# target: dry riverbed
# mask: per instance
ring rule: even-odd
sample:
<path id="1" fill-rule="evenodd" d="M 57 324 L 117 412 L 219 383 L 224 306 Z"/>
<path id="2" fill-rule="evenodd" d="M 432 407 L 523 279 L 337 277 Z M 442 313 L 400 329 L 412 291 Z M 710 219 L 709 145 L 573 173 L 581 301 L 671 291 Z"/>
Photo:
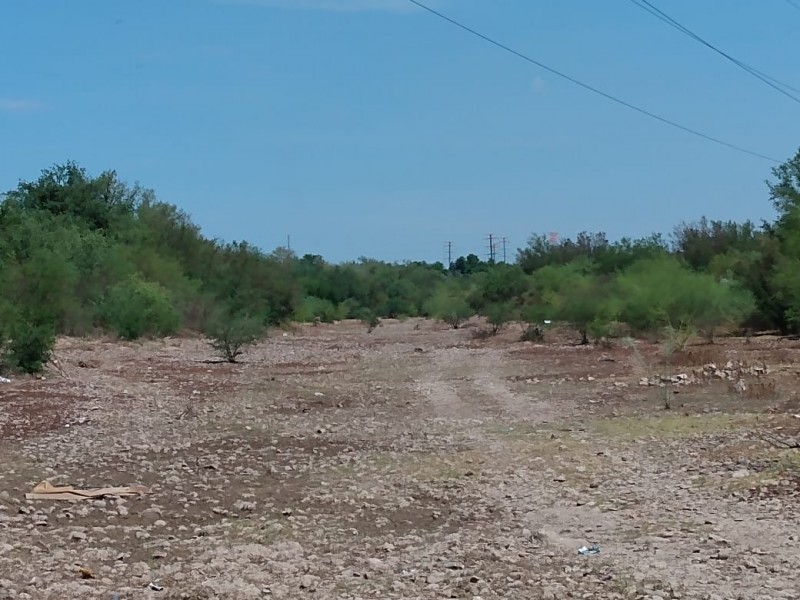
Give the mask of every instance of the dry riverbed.
<path id="1" fill-rule="evenodd" d="M 577 347 L 564 340 L 538 344 L 517 342 L 518 328 L 488 339 L 475 335 L 477 325 L 453 332 L 427 320 L 387 321 L 370 335 L 357 323 L 299 327 L 273 336 L 234 365 L 216 363 L 202 340 L 184 339 L 137 343 L 68 339 L 58 342 L 58 365 L 42 379 L 20 378 L 0 385 L 0 599 L 219 599 L 609 598 L 797 599 L 800 581 L 800 451 L 782 446 L 800 442 L 799 343 L 772 338 L 728 339 L 711 346 L 695 346 L 672 358 L 668 372 L 675 382 L 659 385 L 666 368 L 655 346 L 641 341 L 638 349 Z M 95 498 L 80 501 L 26 500 L 25 494 L 41 481 L 84 488 L 143 485 L 150 490 L 144 496 Z M 580 556 L 578 548 L 599 544 L 599 555 Z"/>

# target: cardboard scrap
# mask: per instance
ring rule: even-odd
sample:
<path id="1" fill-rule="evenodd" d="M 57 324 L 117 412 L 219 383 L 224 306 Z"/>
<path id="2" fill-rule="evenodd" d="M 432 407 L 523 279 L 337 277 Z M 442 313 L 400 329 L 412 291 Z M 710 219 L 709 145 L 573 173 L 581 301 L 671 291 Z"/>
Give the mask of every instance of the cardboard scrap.
<path id="1" fill-rule="evenodd" d="M 53 486 L 50 482 L 45 480 L 36 485 L 30 493 L 26 493 L 25 498 L 31 500 L 72 500 L 72 501 L 101 498 L 108 495 L 121 496 L 141 495 L 149 493 L 149 488 L 142 486 L 110 487 L 85 490 L 77 489 L 71 486 Z"/>

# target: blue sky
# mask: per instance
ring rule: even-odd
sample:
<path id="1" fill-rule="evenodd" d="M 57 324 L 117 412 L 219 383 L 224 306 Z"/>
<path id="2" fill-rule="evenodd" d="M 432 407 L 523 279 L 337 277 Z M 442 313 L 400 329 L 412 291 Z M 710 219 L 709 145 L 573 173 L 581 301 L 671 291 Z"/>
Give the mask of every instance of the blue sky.
<path id="1" fill-rule="evenodd" d="M 55 163 L 73 159 L 93 173 L 115 168 L 123 179 L 155 189 L 158 196 L 185 209 L 210 237 L 248 240 L 268 250 L 284 243 L 289 233 L 297 253 L 318 253 L 335 262 L 365 256 L 389 260 L 442 260 L 445 241 L 453 241 L 455 254 L 485 253 L 485 234 L 508 237 L 512 248 L 523 246 L 530 233 L 604 231 L 612 238 L 670 231 L 678 221 L 707 217 L 758 220 L 772 216 L 764 182 L 773 164 L 686 135 L 608 102 L 517 59 L 399 0 L 5 0 L 0 3 L 0 75 L 0 189 L 6 190 Z M 431 5 L 534 58 L 656 113 L 784 161 L 800 147 L 800 107 L 624 0 L 428 0 Z M 776 78 L 800 88 L 800 12 L 783 0 L 653 0 L 659 7 L 724 50 Z"/>

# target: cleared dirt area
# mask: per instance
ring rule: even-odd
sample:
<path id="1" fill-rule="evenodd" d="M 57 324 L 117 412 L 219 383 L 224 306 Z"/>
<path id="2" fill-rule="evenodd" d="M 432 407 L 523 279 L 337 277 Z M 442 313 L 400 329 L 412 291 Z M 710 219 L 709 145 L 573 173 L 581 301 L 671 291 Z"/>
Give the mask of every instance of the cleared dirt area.
<path id="1" fill-rule="evenodd" d="M 163 598 L 174 599 L 359 598 L 611 598 L 797 599 L 800 583 L 800 450 L 782 447 L 800 440 L 800 343 L 772 338 L 726 339 L 710 346 L 694 346 L 665 362 L 654 344 L 610 348 L 578 347 L 565 342 L 520 343 L 518 328 L 484 340 L 473 327 L 451 332 L 430 321 L 386 322 L 371 335 L 358 323 L 300 327 L 273 337 L 247 354 L 242 365 L 218 364 L 202 340 L 176 339 L 141 344 L 61 339 L 56 353 L 62 372 L 0 384 L 0 599 Z M 141 484 L 150 487 L 149 495 L 73 501 L 25 500 L 25 493 L 45 478 L 54 484 L 88 488 Z M 578 548 L 599 544 L 599 555 L 581 556 Z"/>

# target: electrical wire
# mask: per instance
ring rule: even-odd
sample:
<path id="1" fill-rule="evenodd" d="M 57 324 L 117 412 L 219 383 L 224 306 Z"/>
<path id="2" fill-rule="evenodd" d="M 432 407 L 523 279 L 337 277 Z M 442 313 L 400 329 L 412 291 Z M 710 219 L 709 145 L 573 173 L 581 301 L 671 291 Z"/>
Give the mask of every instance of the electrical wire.
<path id="1" fill-rule="evenodd" d="M 428 6 L 417 0 L 407 0 L 412 4 L 469 33 L 521 59 L 606 99 L 657 121 L 695 136 L 739 152 L 777 163 L 781 161 L 766 155 L 723 140 L 683 125 L 626 101 L 570 76 L 554 68 L 548 66 L 510 47 L 483 34 Z"/>
<path id="2" fill-rule="evenodd" d="M 713 51 L 783 95 L 800 104 L 800 99 L 787 91 L 788 89 L 800 94 L 800 90 L 770 76 L 744 63 L 718 48 L 671 17 L 647 0 L 628 0 L 633 4 L 642 9 Z"/>

